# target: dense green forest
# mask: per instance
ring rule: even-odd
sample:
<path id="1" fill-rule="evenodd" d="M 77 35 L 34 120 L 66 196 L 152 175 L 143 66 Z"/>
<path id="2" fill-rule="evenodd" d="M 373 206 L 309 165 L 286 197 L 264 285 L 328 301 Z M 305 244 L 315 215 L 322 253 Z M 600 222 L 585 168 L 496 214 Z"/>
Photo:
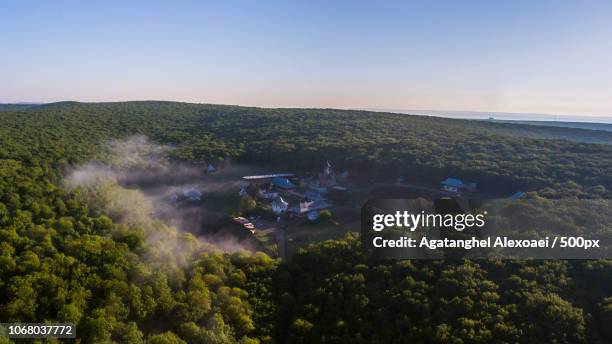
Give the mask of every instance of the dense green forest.
<path id="1" fill-rule="evenodd" d="M 35 163 L 40 160 L 51 162 L 53 168 L 61 169 L 89 158 L 102 140 L 143 133 L 157 143 L 175 145 L 174 158 L 189 161 L 204 161 L 229 156 L 260 165 L 275 165 L 300 170 L 318 168 L 323 161 L 331 159 L 338 168 L 370 176 L 387 177 L 393 181 L 399 174 L 410 180 L 436 183 L 450 175 L 470 180 L 479 180 L 482 188 L 502 193 L 520 190 L 536 190 L 549 197 L 586 197 L 591 194 L 610 196 L 612 188 L 612 146 L 572 142 L 567 140 L 542 140 L 501 133 L 480 122 L 426 117 L 356 111 L 302 109 L 269 109 L 163 102 L 91 103 L 55 103 L 17 112 L 4 112 L 0 117 L 0 142 L 3 148 L 0 157 Z M 530 125 L 508 125 L 509 134 Z M 576 129 L 574 133 L 583 134 L 584 130 Z M 497 129 L 505 124 L 494 124 Z"/>
<path id="2" fill-rule="evenodd" d="M 304 109 L 269 109 L 163 102 L 131 102 L 123 103 L 59 103 L 0 112 L 0 322 L 64 321 L 78 323 L 77 332 L 82 343 L 368 343 L 409 342 L 466 343 L 513 342 L 551 343 L 609 342 L 612 337 L 612 263 L 608 261 L 370 261 L 360 250 L 358 237 L 351 233 L 344 239 L 314 244 L 283 263 L 262 253 L 226 253 L 158 221 L 120 223 L 104 210 L 84 201 L 80 190 L 65 189 L 61 181 L 67 170 L 94 159 L 104 141 L 144 134 L 154 142 L 172 146 L 171 158 L 178 161 L 207 162 L 230 157 L 238 162 L 303 171 L 316 169 L 325 159 L 365 180 L 394 180 L 399 175 L 424 183 L 436 183 L 449 175 L 478 181 L 483 191 L 503 195 L 522 190 L 550 198 L 606 198 L 612 196 L 612 146 L 557 139 L 538 139 L 515 133 L 517 126 L 502 130 L 468 121 L 359 111 Z"/>

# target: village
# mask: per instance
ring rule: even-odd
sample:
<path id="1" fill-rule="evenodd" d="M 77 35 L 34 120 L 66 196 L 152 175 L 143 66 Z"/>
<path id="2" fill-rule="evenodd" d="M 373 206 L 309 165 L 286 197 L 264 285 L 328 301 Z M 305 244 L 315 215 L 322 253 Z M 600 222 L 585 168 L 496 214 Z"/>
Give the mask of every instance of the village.
<path id="1" fill-rule="evenodd" d="M 478 193 L 477 183 L 471 181 L 465 182 L 457 178 L 450 177 L 441 181 L 438 187 L 434 187 L 407 183 L 402 175 L 392 184 L 376 183 L 372 185 L 356 182 L 346 169 L 337 174 L 330 162 L 326 161 L 318 172 L 299 176 L 294 173 L 275 173 L 243 176 L 241 185 L 238 193 L 242 204 L 250 205 L 251 211 L 234 218 L 235 222 L 256 237 L 274 238 L 278 247 L 278 256 L 285 257 L 287 246 L 314 241 L 327 238 L 359 228 L 361 206 L 380 189 L 384 190 L 386 186 L 401 194 L 393 197 L 407 198 L 416 197 L 475 197 Z M 385 198 L 391 194 L 383 194 Z M 517 198 L 522 195 L 512 195 Z"/>
<path id="2" fill-rule="evenodd" d="M 234 235 L 268 252 L 283 258 L 289 256 L 298 249 L 310 243 L 340 237 L 350 231 L 357 231 L 360 227 L 360 213 L 362 205 L 368 200 L 374 198 L 426 198 L 483 197 L 488 196 L 479 191 L 476 182 L 449 177 L 434 185 L 412 182 L 400 175 L 390 182 L 370 182 L 352 175 L 347 169 L 337 173 L 330 161 L 325 161 L 317 171 L 299 173 L 287 172 L 241 175 L 236 171 L 228 172 L 228 163 L 216 165 L 209 163 L 203 164 L 206 180 L 217 182 L 223 180 L 222 186 L 214 192 L 203 184 L 187 184 L 171 193 L 169 200 L 175 209 L 203 209 L 185 214 L 214 214 L 222 218 L 226 215 L 227 223 L 219 219 L 212 221 L 203 218 L 195 220 L 208 229 Z M 263 168 L 243 167 L 243 172 L 267 172 Z M 509 198 L 516 199 L 522 197 L 524 193 L 518 192 Z M 203 211 L 216 205 L 216 211 Z"/>
<path id="3" fill-rule="evenodd" d="M 281 221 L 282 217 L 305 217 L 311 221 L 316 221 L 324 210 L 332 208 L 333 204 L 327 198 L 332 192 L 344 192 L 348 189 L 340 183 L 347 180 L 348 172 L 343 172 L 337 178 L 328 160 L 320 174 L 298 179 L 294 173 L 282 173 L 263 175 L 247 176 L 241 177 L 246 183 L 241 186 L 239 193 L 240 197 L 249 197 L 269 203 L 270 210 L 277 216 L 277 221 Z"/>

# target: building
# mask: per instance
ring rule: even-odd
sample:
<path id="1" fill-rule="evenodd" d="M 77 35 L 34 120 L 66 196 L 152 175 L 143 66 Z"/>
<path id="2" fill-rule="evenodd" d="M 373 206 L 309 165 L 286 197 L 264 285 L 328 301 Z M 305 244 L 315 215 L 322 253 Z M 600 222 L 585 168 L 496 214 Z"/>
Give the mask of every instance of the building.
<path id="1" fill-rule="evenodd" d="M 464 183 L 460 179 L 452 178 L 448 178 L 441 182 L 443 190 L 455 193 L 457 193 L 464 187 Z"/>
<path id="2" fill-rule="evenodd" d="M 207 168 L 207 172 L 210 173 L 212 173 L 216 171 L 216 170 L 213 164 L 211 163 L 209 163 Z"/>
<path id="3" fill-rule="evenodd" d="M 234 221 L 239 224 L 244 228 L 253 234 L 256 234 L 256 229 L 255 225 L 245 218 L 243 217 L 237 217 L 233 219 L 235 220 Z"/>
<path id="4" fill-rule="evenodd" d="M 310 211 L 307 215 L 308 220 L 313 221 L 317 220 L 319 217 L 319 213 L 320 212 L 312 210 L 314 211 Z"/>
<path id="5" fill-rule="evenodd" d="M 275 178 L 286 178 L 293 177 L 296 175 L 292 173 L 273 173 L 275 174 L 257 175 L 243 176 L 242 179 L 249 182 L 259 183 L 264 182 L 271 180 Z"/>
<path id="6" fill-rule="evenodd" d="M 318 178 L 319 186 L 322 187 L 329 187 L 333 186 L 337 184 L 336 177 L 331 164 L 328 160 L 324 165 L 322 173 L 320 173 Z"/>
<path id="7" fill-rule="evenodd" d="M 274 199 L 274 200 L 271 205 L 272 206 L 272 210 L 274 213 L 278 215 L 283 213 L 287 211 L 288 207 L 288 203 L 282 199 L 283 198 L 279 196 L 278 198 Z"/>
<path id="8" fill-rule="evenodd" d="M 510 198 L 512 201 L 516 201 L 520 199 L 525 196 L 525 193 L 523 192 L 517 192 L 510 196 Z"/>
<path id="9" fill-rule="evenodd" d="M 269 200 L 275 199 L 280 196 L 278 192 L 269 192 L 265 190 L 260 189 L 258 193 L 258 196 L 263 199 L 271 199 Z"/>
<path id="10" fill-rule="evenodd" d="M 185 189 L 183 192 L 183 196 L 192 201 L 200 201 L 202 196 L 202 194 L 200 190 L 193 188 L 188 188 L 190 189 Z"/>
<path id="11" fill-rule="evenodd" d="M 334 173 L 332 169 L 332 166 L 330 162 L 329 161 L 325 161 L 327 162 L 324 165 L 323 172 L 323 176 L 326 177 L 331 177 Z"/>
<path id="12" fill-rule="evenodd" d="M 278 187 L 284 189 L 290 189 L 295 188 L 295 185 L 290 182 L 289 179 L 282 177 L 276 177 L 272 180 L 271 184 L 276 187 Z"/>
<path id="13" fill-rule="evenodd" d="M 300 201 L 299 204 L 295 205 L 291 207 L 291 212 L 300 215 L 307 213 L 310 209 L 310 206 L 316 202 L 313 201 Z"/>
<path id="14" fill-rule="evenodd" d="M 324 201 L 301 201 L 296 206 L 291 207 L 290 211 L 298 215 L 303 215 L 308 213 L 312 211 L 317 211 L 325 209 L 330 208 L 332 205 Z"/>

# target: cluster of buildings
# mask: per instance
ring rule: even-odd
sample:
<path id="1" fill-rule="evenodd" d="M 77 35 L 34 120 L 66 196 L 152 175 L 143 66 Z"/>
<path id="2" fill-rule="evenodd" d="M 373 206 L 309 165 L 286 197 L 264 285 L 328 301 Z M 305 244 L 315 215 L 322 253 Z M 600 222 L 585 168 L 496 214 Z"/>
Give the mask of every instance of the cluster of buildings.
<path id="1" fill-rule="evenodd" d="M 348 176 L 348 172 L 343 172 L 337 177 L 330 163 L 326 161 L 321 172 L 316 175 L 304 178 L 297 178 L 293 173 L 246 176 L 242 180 L 249 182 L 240 188 L 240 197 L 250 196 L 264 202 L 269 202 L 270 208 L 279 218 L 284 215 L 306 217 L 310 220 L 318 219 L 321 211 L 333 207 L 333 204 L 325 197 L 331 189 L 342 191 L 347 189 L 339 184 L 339 181 L 345 180 Z"/>

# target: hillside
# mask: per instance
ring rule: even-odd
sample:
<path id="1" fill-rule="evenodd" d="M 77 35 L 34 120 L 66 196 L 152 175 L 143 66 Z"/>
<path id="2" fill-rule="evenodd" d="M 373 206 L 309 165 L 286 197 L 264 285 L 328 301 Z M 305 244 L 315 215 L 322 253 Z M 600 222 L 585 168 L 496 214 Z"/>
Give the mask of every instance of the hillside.
<path id="1" fill-rule="evenodd" d="M 163 102 L 130 102 L 126 103 L 60 103 L 18 112 L 6 112 L 0 118 L 2 134 L 3 156 L 23 159 L 45 159 L 57 166 L 64 166 L 89 158 L 103 140 L 137 134 L 146 135 L 156 142 L 175 146 L 174 159 L 196 161 L 230 157 L 260 165 L 274 165 L 297 169 L 312 169 L 329 159 L 342 168 L 393 180 L 400 174 L 411 180 L 436 183 L 449 175 L 480 181 L 484 188 L 502 194 L 520 189 L 539 191 L 548 196 L 586 196 L 596 187 L 612 188 L 611 165 L 612 147 L 561 140 L 541 140 L 510 135 L 516 131 L 523 131 L 521 127 L 503 124 L 486 125 L 477 122 L 408 115 L 341 110 L 289 109 L 270 109 Z"/>
<path id="2" fill-rule="evenodd" d="M 253 166 L 312 171 L 328 160 L 363 181 L 393 181 L 400 175 L 414 182 L 435 183 L 450 175 L 477 181 L 485 191 L 505 196 L 517 190 L 532 191 L 533 198 L 604 198 L 612 196 L 612 145 L 523 137 L 512 134 L 516 125 L 474 126 L 475 122 L 398 114 L 326 109 L 272 109 L 150 101 L 118 103 L 60 103 L 0 113 L 0 322 L 75 322 L 82 343 L 403 343 L 407 342 L 506 343 L 607 343 L 612 336 L 608 325 L 612 319 L 612 263 L 606 260 L 485 260 L 373 261 L 361 251 L 358 234 L 350 233 L 342 239 L 322 242 L 300 249 L 290 260 L 280 261 L 264 253 L 239 250 L 229 251 L 151 217 L 151 207 L 139 191 L 111 182 L 103 188 L 72 188 L 65 183 L 66 176 L 78 166 L 91 166 L 103 159 L 110 140 L 136 136 L 166 148 L 171 162 L 198 164 L 227 158 Z M 565 218 L 573 216 L 561 209 Z"/>

